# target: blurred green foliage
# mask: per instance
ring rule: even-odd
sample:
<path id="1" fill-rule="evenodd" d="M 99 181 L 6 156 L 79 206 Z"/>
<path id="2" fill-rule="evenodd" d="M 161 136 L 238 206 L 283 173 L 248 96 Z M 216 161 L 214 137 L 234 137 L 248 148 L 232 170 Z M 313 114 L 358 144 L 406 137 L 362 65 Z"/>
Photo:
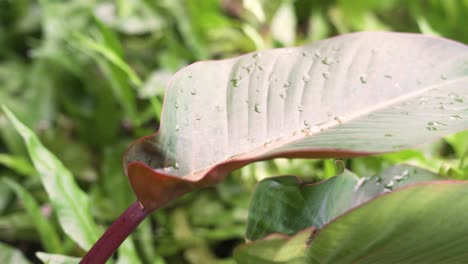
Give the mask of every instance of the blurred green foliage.
<path id="1" fill-rule="evenodd" d="M 69 187 L 84 190 L 90 205 L 90 217 L 99 230 L 110 224 L 135 198 L 123 172 L 120 159 L 125 149 L 134 139 L 157 131 L 166 82 L 172 74 L 183 66 L 198 60 L 227 58 L 256 50 L 300 44 L 351 31 L 376 30 L 418 32 L 448 37 L 468 44 L 468 28 L 463 25 L 468 12 L 468 1 L 464 0 L 334 0 L 163 0 L 159 1 L 137 0 L 100 1 L 96 0 L 0 0 L 0 104 L 4 104 L 24 122 L 74 177 Z M 118 259 L 118 263 L 232 263 L 232 248 L 243 241 L 248 205 L 253 188 L 258 181 L 266 177 L 283 174 L 297 174 L 311 181 L 331 177 L 337 173 L 333 160 L 279 160 L 257 163 L 237 171 L 217 187 L 190 194 L 155 213 L 140 226 L 133 236 L 134 244 L 124 248 Z M 41 259 L 63 264 L 77 260 L 38 252 L 42 251 L 78 257 L 83 255 L 83 250 L 60 224 L 60 213 L 42 181 L 43 173 L 35 168 L 20 137 L 4 114 L 0 114 L 0 238 L 0 259 L 2 263 L 28 263 L 23 254 L 34 264 Z M 466 178 L 468 174 L 468 133 L 464 132 L 419 149 L 379 156 L 347 160 L 345 164 L 359 176 L 372 175 L 393 164 L 407 161 L 454 178 Z"/>

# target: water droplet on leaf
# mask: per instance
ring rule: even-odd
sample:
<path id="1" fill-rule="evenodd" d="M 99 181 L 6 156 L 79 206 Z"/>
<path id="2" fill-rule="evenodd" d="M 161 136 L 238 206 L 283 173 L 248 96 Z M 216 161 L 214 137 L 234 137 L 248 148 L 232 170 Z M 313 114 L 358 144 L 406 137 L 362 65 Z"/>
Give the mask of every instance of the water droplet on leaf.
<path id="1" fill-rule="evenodd" d="M 365 74 L 360 76 L 360 80 L 362 84 L 366 84 L 367 82 L 367 77 Z"/>
<path id="2" fill-rule="evenodd" d="M 255 112 L 260 113 L 262 112 L 262 108 L 261 108 L 260 104 L 255 104 L 254 108 L 255 110 Z"/>
<path id="3" fill-rule="evenodd" d="M 452 115 L 454 116 L 450 116 L 449 119 L 455 120 L 460 119 L 464 119 L 459 115 Z"/>
<path id="4" fill-rule="evenodd" d="M 230 80 L 233 87 L 238 87 L 239 85 L 239 79 L 234 78 Z"/>
<path id="5" fill-rule="evenodd" d="M 389 181 L 386 185 L 385 183 L 384 188 L 389 190 L 393 190 L 394 186 L 394 181 L 393 180 Z"/>
<path id="6" fill-rule="evenodd" d="M 330 65 L 331 64 L 335 62 L 331 59 L 327 57 L 325 57 L 322 61 L 322 63 L 326 65 Z"/>
<path id="7" fill-rule="evenodd" d="M 365 183 L 370 179 L 366 177 L 361 177 L 363 178 L 360 178 L 354 188 L 354 191 L 356 191 L 361 187 L 365 185 Z"/>
<path id="8" fill-rule="evenodd" d="M 400 182 L 405 180 L 408 179 L 409 175 L 409 171 L 407 170 L 403 171 L 402 174 L 398 175 L 397 175 L 393 177 L 395 181 Z"/>

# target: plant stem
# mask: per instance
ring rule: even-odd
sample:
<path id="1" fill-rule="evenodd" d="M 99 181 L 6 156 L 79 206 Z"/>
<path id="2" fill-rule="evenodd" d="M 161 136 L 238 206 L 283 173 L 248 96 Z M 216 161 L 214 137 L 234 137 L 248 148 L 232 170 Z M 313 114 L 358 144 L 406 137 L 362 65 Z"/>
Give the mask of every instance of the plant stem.
<path id="1" fill-rule="evenodd" d="M 80 262 L 80 264 L 104 264 L 112 255 L 123 242 L 133 231 L 153 210 L 147 210 L 142 207 L 138 201 L 136 201 L 123 213 L 112 224 L 101 237 L 93 246 L 83 258 Z"/>

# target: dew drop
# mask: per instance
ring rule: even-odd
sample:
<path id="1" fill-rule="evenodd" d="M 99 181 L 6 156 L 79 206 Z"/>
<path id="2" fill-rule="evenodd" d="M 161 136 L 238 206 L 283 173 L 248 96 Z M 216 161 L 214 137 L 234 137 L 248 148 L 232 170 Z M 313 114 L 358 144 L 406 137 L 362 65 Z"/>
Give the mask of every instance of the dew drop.
<path id="1" fill-rule="evenodd" d="M 310 80 L 310 76 L 307 74 L 305 74 L 302 79 L 305 83 L 306 82 Z"/>
<path id="2" fill-rule="evenodd" d="M 446 126 L 448 125 L 440 122 L 434 121 L 432 122 L 428 122 L 427 125 L 432 126 Z"/>
<path id="3" fill-rule="evenodd" d="M 291 85 L 291 83 L 292 82 L 288 81 L 284 83 L 283 87 L 285 88 L 289 88 Z"/>
<path id="4" fill-rule="evenodd" d="M 261 56 L 263 54 L 259 53 L 255 53 L 251 56 L 254 58 L 257 58 Z"/>
<path id="5" fill-rule="evenodd" d="M 304 122 L 303 123 L 306 128 L 310 128 L 311 126 L 309 122 L 310 121 L 304 120 Z"/>
<path id="6" fill-rule="evenodd" d="M 330 72 L 323 72 L 322 75 L 324 79 L 328 79 L 330 75 Z"/>
<path id="7" fill-rule="evenodd" d="M 230 80 L 232 86 L 234 87 L 238 87 L 239 85 L 239 79 L 234 78 Z"/>
<path id="8" fill-rule="evenodd" d="M 261 108 L 260 104 L 255 104 L 254 108 L 255 112 L 260 113 L 262 112 L 262 108 Z"/>
<path id="9" fill-rule="evenodd" d="M 303 112 L 303 105 L 299 105 L 298 104 L 297 109 L 299 112 Z"/>
<path id="10" fill-rule="evenodd" d="M 324 57 L 326 58 L 322 59 L 322 63 L 325 65 L 332 65 L 330 64 L 334 63 L 334 61 L 328 57 Z"/>
<path id="11" fill-rule="evenodd" d="M 176 102 L 174 105 L 174 106 L 177 110 L 179 107 L 178 103 Z"/>
<path id="12" fill-rule="evenodd" d="M 449 93 L 449 97 L 453 99 L 454 99 L 454 101 L 461 103 L 463 103 L 464 102 L 462 98 L 457 94 L 453 93 Z"/>
<path id="13" fill-rule="evenodd" d="M 443 74 L 439 77 L 443 80 L 447 80 L 447 76 Z"/>
<path id="14" fill-rule="evenodd" d="M 285 93 L 284 91 L 279 94 L 279 95 L 281 99 L 285 99 L 286 97 L 286 91 Z"/>
<path id="15" fill-rule="evenodd" d="M 449 116 L 449 119 L 455 120 L 464 119 L 459 115 L 452 115 L 454 116 Z"/>
<path id="16" fill-rule="evenodd" d="M 246 70 L 248 74 L 249 74 L 253 67 L 253 65 L 252 64 L 248 64 L 241 67 L 245 70 Z"/>
<path id="17" fill-rule="evenodd" d="M 174 164 L 174 169 L 179 169 L 179 165 L 176 161 Z"/>
<path id="18" fill-rule="evenodd" d="M 377 185 L 381 185 L 379 184 L 383 181 L 382 178 L 377 176 L 376 178 L 375 176 L 375 182 Z"/>
<path id="19" fill-rule="evenodd" d="M 439 130 L 435 127 L 428 126 L 427 128 L 426 126 L 426 130 L 431 131 L 435 131 Z"/>
<path id="20" fill-rule="evenodd" d="M 196 115 L 195 118 L 197 120 L 201 120 L 201 116 L 200 115 Z"/>
<path id="21" fill-rule="evenodd" d="M 175 129 L 175 131 L 179 131 L 179 125 L 176 124 Z"/>
<path id="22" fill-rule="evenodd" d="M 362 84 L 366 84 L 367 82 L 367 75 L 364 74 L 360 76 L 360 80 Z"/>
<path id="23" fill-rule="evenodd" d="M 368 178 L 367 177 L 363 177 L 361 178 L 360 178 L 356 185 L 355 184 L 354 191 L 356 191 L 365 184 L 368 180 Z"/>
<path id="24" fill-rule="evenodd" d="M 392 79 L 392 75 L 386 74 L 383 76 L 388 79 Z"/>
<path id="25" fill-rule="evenodd" d="M 196 89 L 191 89 L 191 93 L 192 95 L 196 95 L 197 93 Z"/>
<path id="26" fill-rule="evenodd" d="M 393 177 L 395 181 L 400 182 L 406 180 L 409 176 L 409 171 L 407 170 L 403 171 L 402 173 L 403 174 L 397 175 Z"/>
<path id="27" fill-rule="evenodd" d="M 220 105 L 216 105 L 215 109 L 216 107 L 216 111 L 221 112 L 223 112 L 223 107 Z"/>
<path id="28" fill-rule="evenodd" d="M 259 71 L 263 71 L 263 67 L 261 66 L 257 66 L 257 68 Z"/>
<path id="29" fill-rule="evenodd" d="M 335 120 L 340 124 L 343 122 L 340 117 L 336 116 L 335 118 L 334 116 L 334 120 Z"/>
<path id="30" fill-rule="evenodd" d="M 384 188 L 389 190 L 393 190 L 394 186 L 394 181 L 393 180 L 389 181 L 386 185 L 385 183 Z"/>

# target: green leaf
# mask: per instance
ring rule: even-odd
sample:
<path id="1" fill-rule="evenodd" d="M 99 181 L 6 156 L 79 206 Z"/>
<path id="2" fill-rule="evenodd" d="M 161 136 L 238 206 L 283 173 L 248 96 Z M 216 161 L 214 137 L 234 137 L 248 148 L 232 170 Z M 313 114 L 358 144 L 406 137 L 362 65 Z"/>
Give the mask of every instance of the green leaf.
<path id="1" fill-rule="evenodd" d="M 310 247 L 307 251 L 308 263 L 451 263 L 462 263 L 468 261 L 468 253 L 466 249 L 468 238 L 464 235 L 468 230 L 468 225 L 464 219 L 468 218 L 468 213 L 465 209 L 468 204 L 468 183 L 461 181 L 442 181 L 438 183 L 423 184 L 403 189 L 381 197 L 340 217 L 323 228 L 312 241 Z"/>
<path id="2" fill-rule="evenodd" d="M 33 222 L 40 237 L 41 243 L 48 252 L 55 252 L 59 253 L 62 252 L 62 248 L 59 236 L 54 228 L 50 223 L 46 217 L 41 213 L 39 206 L 32 195 L 24 188 L 20 185 L 14 181 L 4 177 L 3 182 L 16 192 L 16 193 L 21 199 L 30 218 L 35 220 Z"/>
<path id="3" fill-rule="evenodd" d="M 52 206 L 58 217 L 60 225 L 66 234 L 82 248 L 87 251 L 98 238 L 100 232 L 93 220 L 91 216 L 90 207 L 90 202 L 86 194 L 79 188 L 72 175 L 55 156 L 46 149 L 31 130 L 20 122 L 6 107 L 2 107 L 8 118 L 18 132 L 22 136 L 34 165 L 49 196 Z"/>
<path id="4" fill-rule="evenodd" d="M 401 165 L 387 169 L 375 177 L 359 179 L 347 172 L 323 182 L 309 185 L 301 184 L 296 177 L 288 176 L 267 179 L 259 184 L 253 198 L 248 222 L 247 237 L 254 240 L 269 234 L 274 234 L 240 247 L 236 251 L 236 258 L 244 256 L 244 262 L 256 260 L 260 255 L 265 263 L 281 263 L 268 250 L 275 247 L 268 243 L 271 236 L 279 238 L 275 243 L 284 244 L 303 236 L 305 227 L 315 226 L 317 230 L 308 233 L 307 242 L 296 246 L 299 263 L 455 263 L 459 260 L 467 259 L 468 255 L 463 248 L 466 243 L 460 235 L 468 230 L 468 224 L 463 223 L 464 216 L 463 209 L 468 203 L 466 181 L 448 181 L 428 171 L 408 165 Z M 281 236 L 275 232 L 292 235 L 294 237 Z"/>
<path id="5" fill-rule="evenodd" d="M 6 263 L 23 264 L 27 264 L 31 263 L 23 254 L 20 250 L 16 249 L 1 242 L 0 243 L 0 263 Z"/>
<path id="6" fill-rule="evenodd" d="M 296 24 L 297 24 L 293 3 L 292 1 L 285 1 L 280 7 L 273 18 L 271 24 L 271 32 L 274 39 L 278 41 L 284 46 L 293 45 L 296 37 L 295 35 L 296 31 Z"/>
<path id="7" fill-rule="evenodd" d="M 20 156 L 11 155 L 5 154 L 0 154 L 0 164 L 1 164 L 13 170 L 22 175 L 29 176 L 35 174 L 35 170 L 32 166 L 29 161 Z"/>
<path id="8" fill-rule="evenodd" d="M 339 175 L 315 184 L 303 184 L 299 178 L 292 176 L 269 178 L 259 183 L 251 202 L 247 227 L 246 237 L 250 240 L 255 240 L 273 233 L 280 233 L 288 235 L 292 235 L 310 226 L 321 228 L 333 219 L 349 210 L 362 204 L 378 196 L 407 185 L 425 181 L 439 180 L 443 178 L 429 171 L 408 165 L 399 165 L 388 169 L 373 177 L 359 178 L 352 173 L 346 170 Z"/>
<path id="9" fill-rule="evenodd" d="M 439 38 L 410 34 L 375 32 L 365 32 L 345 35 L 294 48 L 277 49 L 245 55 L 227 60 L 198 62 L 183 69 L 174 75 L 167 90 L 159 134 L 140 139 L 130 147 L 125 158 L 127 173 L 138 198 L 145 207 L 152 208 L 193 189 L 214 184 L 233 170 L 255 161 L 281 157 L 351 157 L 403 150 L 468 128 L 468 48 L 464 45 Z M 178 186 L 175 193 L 169 186 Z"/>
<path id="10" fill-rule="evenodd" d="M 37 252 L 36 255 L 44 264 L 77 264 L 80 262 L 80 258 L 65 256 L 64 255 L 52 254 L 41 252 Z"/>
<path id="11" fill-rule="evenodd" d="M 255 243 L 242 245 L 235 249 L 234 256 L 238 263 L 243 263 L 248 264 L 252 263 L 259 264 L 279 263 L 288 264 L 300 264 L 304 263 L 304 252 L 305 246 L 312 233 L 313 228 L 304 230 L 289 240 L 287 236 L 273 235 Z"/>

